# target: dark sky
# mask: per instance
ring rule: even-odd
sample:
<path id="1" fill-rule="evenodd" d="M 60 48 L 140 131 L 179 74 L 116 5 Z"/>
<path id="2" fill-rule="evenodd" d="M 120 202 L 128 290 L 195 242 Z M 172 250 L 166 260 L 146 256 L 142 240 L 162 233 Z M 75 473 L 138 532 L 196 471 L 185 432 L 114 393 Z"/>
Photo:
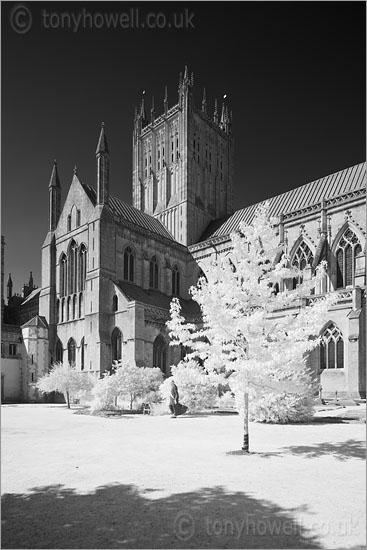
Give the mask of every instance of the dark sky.
<path id="1" fill-rule="evenodd" d="M 201 102 L 202 88 L 206 87 L 209 110 L 213 110 L 214 98 L 227 94 L 228 107 L 233 110 L 233 129 L 235 141 L 235 207 L 240 208 L 365 160 L 365 2 L 293 2 L 133 3 L 123 2 L 41 2 L 23 3 L 32 15 L 32 24 L 27 32 L 28 21 L 18 3 L 2 2 L 2 231 L 6 238 L 5 281 L 10 271 L 18 293 L 32 270 L 36 285 L 41 286 L 41 249 L 48 227 L 48 185 L 53 159 L 57 158 L 64 201 L 76 163 L 80 179 L 95 186 L 95 151 L 101 121 L 105 122 L 111 157 L 111 193 L 131 203 L 132 125 L 135 107 L 140 101 L 144 89 L 148 105 L 154 94 L 157 115 L 163 110 L 164 85 L 168 86 L 169 106 L 176 104 L 178 78 L 186 63 L 195 74 L 195 99 Z M 167 24 L 165 28 L 90 28 L 90 21 L 98 27 L 108 14 L 127 13 L 138 7 L 140 24 L 151 13 L 150 23 Z M 72 14 L 80 19 L 78 30 L 66 28 Z M 188 28 L 174 28 L 174 22 L 181 23 L 180 13 L 188 16 Z"/>

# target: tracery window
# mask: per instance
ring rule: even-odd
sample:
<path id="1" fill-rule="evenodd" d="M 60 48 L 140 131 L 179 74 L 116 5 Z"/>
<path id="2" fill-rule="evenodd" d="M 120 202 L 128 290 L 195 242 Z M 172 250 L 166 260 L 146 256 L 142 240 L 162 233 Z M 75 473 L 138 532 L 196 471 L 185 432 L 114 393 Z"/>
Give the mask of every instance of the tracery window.
<path id="1" fill-rule="evenodd" d="M 162 335 L 158 335 L 155 340 L 153 346 L 153 367 L 161 368 L 162 373 L 167 374 L 166 369 L 167 371 L 167 345 Z"/>
<path id="2" fill-rule="evenodd" d="M 68 362 L 71 366 L 75 366 L 76 356 L 76 344 L 74 339 L 72 338 L 70 338 L 68 342 L 67 351 L 68 349 Z"/>
<path id="3" fill-rule="evenodd" d="M 77 247 L 76 242 L 72 240 L 69 245 L 68 260 L 68 294 L 73 294 L 77 289 Z"/>
<path id="4" fill-rule="evenodd" d="M 79 291 L 84 291 L 85 287 L 85 283 L 87 266 L 87 251 L 86 247 L 83 243 L 79 249 Z"/>
<path id="5" fill-rule="evenodd" d="M 111 336 L 112 356 L 112 361 L 118 361 L 122 359 L 122 333 L 120 329 L 116 327 L 113 331 Z"/>
<path id="6" fill-rule="evenodd" d="M 178 269 L 176 265 L 175 265 L 172 270 L 172 295 L 175 296 L 179 296 L 180 294 L 180 274 Z"/>
<path id="7" fill-rule="evenodd" d="M 320 345 L 320 370 L 339 368 L 344 368 L 344 343 L 342 335 L 337 326 L 332 322 L 325 330 L 322 336 L 322 341 Z"/>
<path id="8" fill-rule="evenodd" d="M 345 231 L 340 239 L 336 249 L 336 259 L 337 275 L 336 288 L 342 288 L 354 284 L 355 270 L 356 257 L 362 252 L 362 248 L 357 236 L 352 229 L 348 227 Z"/>
<path id="9" fill-rule="evenodd" d="M 150 262 L 149 270 L 149 284 L 150 288 L 158 290 L 159 273 L 158 262 L 156 256 L 153 256 Z"/>
<path id="10" fill-rule="evenodd" d="M 135 262 L 135 258 L 132 250 L 129 246 L 125 248 L 124 257 L 124 269 L 123 274 L 124 280 L 132 282 L 134 281 Z"/>
<path id="11" fill-rule="evenodd" d="M 291 266 L 297 268 L 302 271 L 308 266 L 312 266 L 313 260 L 314 260 L 313 255 L 308 245 L 303 241 L 299 245 L 293 257 Z M 298 284 L 302 284 L 303 280 L 302 274 L 299 274 L 298 277 L 293 278 L 293 288 L 294 290 Z"/>
<path id="12" fill-rule="evenodd" d="M 66 296 L 67 292 L 67 258 L 65 254 L 63 253 L 60 258 L 60 263 L 59 261 L 60 269 L 59 275 L 60 273 L 59 282 L 59 292 L 61 297 Z"/>

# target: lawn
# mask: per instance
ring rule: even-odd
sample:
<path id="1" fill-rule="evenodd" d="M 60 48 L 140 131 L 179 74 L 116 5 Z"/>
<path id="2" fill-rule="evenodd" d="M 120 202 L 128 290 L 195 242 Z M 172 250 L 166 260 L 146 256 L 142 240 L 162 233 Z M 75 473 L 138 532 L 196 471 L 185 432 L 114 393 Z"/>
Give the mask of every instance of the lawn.
<path id="1" fill-rule="evenodd" d="M 241 454 L 242 431 L 241 418 L 236 415 L 185 416 L 177 418 L 134 415 L 106 418 L 76 414 L 77 409 L 67 410 L 64 405 L 7 405 L 2 408 L 2 548 L 290 548 L 361 549 L 365 547 L 365 424 L 320 422 L 304 425 L 274 425 L 250 424 L 250 456 Z"/>

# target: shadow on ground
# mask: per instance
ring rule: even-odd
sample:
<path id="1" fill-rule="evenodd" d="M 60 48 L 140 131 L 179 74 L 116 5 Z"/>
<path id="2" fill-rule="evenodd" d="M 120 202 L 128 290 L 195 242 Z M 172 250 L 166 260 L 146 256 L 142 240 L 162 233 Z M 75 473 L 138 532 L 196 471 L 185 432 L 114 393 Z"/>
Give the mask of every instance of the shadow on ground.
<path id="1" fill-rule="evenodd" d="M 330 456 L 340 461 L 346 461 L 350 459 L 356 459 L 366 460 L 366 444 L 360 440 L 350 439 L 345 441 L 335 443 L 325 442 L 310 446 L 300 446 L 298 445 L 285 447 L 273 452 L 254 452 L 246 453 L 241 450 L 236 450 L 227 452 L 226 455 L 239 456 L 256 456 L 266 458 L 281 458 L 288 455 L 302 456 L 306 458 L 317 458 L 325 456 Z"/>
<path id="2" fill-rule="evenodd" d="M 4 494 L 2 501 L 2 548 L 92 548 L 280 548 L 322 548 L 315 536 L 298 523 L 292 515 L 300 510 L 285 511 L 275 504 L 264 500 L 257 500 L 242 492 L 228 493 L 222 487 L 206 488 L 195 492 L 175 494 L 165 498 L 149 499 L 149 495 L 156 491 L 152 489 L 142 492 L 132 485 L 115 484 L 97 488 L 93 494 L 78 494 L 72 489 L 67 489 L 60 485 L 33 488 L 30 494 Z"/>

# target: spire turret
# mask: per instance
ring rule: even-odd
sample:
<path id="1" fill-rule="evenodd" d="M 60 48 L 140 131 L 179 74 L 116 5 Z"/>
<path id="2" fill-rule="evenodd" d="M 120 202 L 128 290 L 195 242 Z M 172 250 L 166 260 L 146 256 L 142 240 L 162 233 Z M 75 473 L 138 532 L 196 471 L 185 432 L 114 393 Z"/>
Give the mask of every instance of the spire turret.
<path id="1" fill-rule="evenodd" d="M 61 188 L 60 181 L 57 168 L 57 162 L 55 158 L 54 162 L 49 183 L 49 230 L 51 231 L 55 230 L 61 213 Z"/>
<path id="2" fill-rule="evenodd" d="M 207 111 L 207 105 L 206 94 L 206 90 L 204 87 L 203 92 L 202 106 L 202 110 L 206 115 Z"/>
<path id="3" fill-rule="evenodd" d="M 215 99 L 214 108 L 214 112 L 213 119 L 215 124 L 218 124 L 218 104 L 217 99 Z"/>
<path id="4" fill-rule="evenodd" d="M 13 284 L 10 272 L 9 274 L 7 284 L 7 296 L 8 300 L 12 298 Z"/>
<path id="5" fill-rule="evenodd" d="M 155 123 L 154 122 L 155 114 L 154 99 L 154 96 L 152 96 L 151 109 L 151 124 Z"/>
<path id="6" fill-rule="evenodd" d="M 168 90 L 166 85 L 165 87 L 164 104 L 164 111 L 166 115 L 168 111 Z"/>
<path id="7" fill-rule="evenodd" d="M 96 155 L 99 153 L 106 153 L 108 156 L 109 152 L 108 145 L 105 133 L 104 124 L 102 121 L 101 125 L 101 129 L 99 138 L 96 150 Z"/>
<path id="8" fill-rule="evenodd" d="M 97 169 L 97 204 L 107 204 L 109 195 L 109 151 L 105 131 L 104 124 L 102 121 L 101 129 L 96 151 Z"/>
<path id="9" fill-rule="evenodd" d="M 49 185 L 49 187 L 56 187 L 60 188 L 60 182 L 57 167 L 57 162 L 55 158 L 51 174 Z"/>

